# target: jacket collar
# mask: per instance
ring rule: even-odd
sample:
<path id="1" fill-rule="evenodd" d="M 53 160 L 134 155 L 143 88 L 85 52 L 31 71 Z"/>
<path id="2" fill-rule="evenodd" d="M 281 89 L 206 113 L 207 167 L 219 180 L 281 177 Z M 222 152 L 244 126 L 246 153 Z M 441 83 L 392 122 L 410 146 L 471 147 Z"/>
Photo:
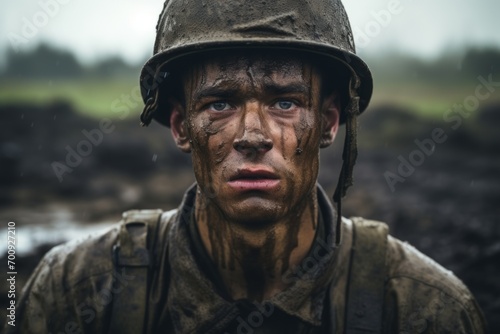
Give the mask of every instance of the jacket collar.
<path id="1" fill-rule="evenodd" d="M 240 310 L 245 301 L 234 301 L 226 300 L 218 294 L 215 284 L 208 278 L 197 263 L 192 247 L 188 224 L 195 201 L 196 189 L 196 183 L 186 193 L 177 214 L 169 234 L 169 260 L 171 269 L 169 290 L 167 304 L 175 330 L 180 333 L 215 333 L 220 332 L 239 315 Z M 322 188 L 317 186 L 319 209 L 320 207 L 325 234 L 324 240 L 316 239 L 309 253 L 299 266 L 288 271 L 283 275 L 283 279 L 293 284 L 288 288 L 256 307 L 265 309 L 267 305 L 280 310 L 305 322 L 315 326 L 321 325 L 325 297 L 334 272 L 334 254 L 337 247 L 335 234 L 337 230 L 334 225 L 336 221 L 336 214 Z"/>

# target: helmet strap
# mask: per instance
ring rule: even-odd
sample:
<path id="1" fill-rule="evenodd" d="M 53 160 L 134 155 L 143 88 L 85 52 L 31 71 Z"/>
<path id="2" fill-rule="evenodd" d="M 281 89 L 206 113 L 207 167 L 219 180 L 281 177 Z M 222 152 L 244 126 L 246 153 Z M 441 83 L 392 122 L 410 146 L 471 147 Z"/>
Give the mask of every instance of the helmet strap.
<path id="1" fill-rule="evenodd" d="M 353 183 L 353 170 L 357 157 L 357 118 L 359 114 L 359 101 L 360 99 L 356 92 L 357 87 L 353 87 L 351 80 L 350 101 L 345 110 L 345 127 L 346 125 L 344 145 L 342 156 L 343 161 L 336 189 L 332 199 L 336 203 L 337 211 L 337 244 L 340 240 L 340 223 L 342 218 L 341 207 L 341 200 L 346 194 L 347 190 Z M 357 84 L 358 80 L 354 80 Z"/>
<path id="2" fill-rule="evenodd" d="M 167 72 L 161 72 L 161 66 L 159 66 L 155 73 L 153 77 L 153 81 L 152 88 L 148 90 L 147 95 L 147 99 L 143 110 L 140 116 L 140 126 L 146 127 L 150 124 L 153 119 L 155 114 L 159 107 L 159 95 L 160 91 L 159 84 L 170 74 Z"/>
<path id="3" fill-rule="evenodd" d="M 149 97 L 146 102 L 143 110 L 140 116 L 140 125 L 143 127 L 147 127 L 151 122 L 157 109 L 158 109 L 158 101 L 159 89 L 155 89 L 153 92 L 153 96 Z"/>

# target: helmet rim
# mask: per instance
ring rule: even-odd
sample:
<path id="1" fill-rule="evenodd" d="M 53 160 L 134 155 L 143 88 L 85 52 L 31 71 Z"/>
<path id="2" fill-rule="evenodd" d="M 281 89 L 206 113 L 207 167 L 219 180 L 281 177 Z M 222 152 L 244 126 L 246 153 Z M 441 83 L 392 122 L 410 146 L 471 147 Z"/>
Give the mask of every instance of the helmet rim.
<path id="1" fill-rule="evenodd" d="M 222 40 L 206 41 L 203 43 L 184 44 L 180 46 L 168 48 L 157 53 L 147 60 L 141 71 L 140 80 L 141 95 L 144 103 L 152 96 L 149 81 L 158 79 L 153 76 L 159 76 L 159 70 L 166 70 L 168 73 L 168 66 L 178 60 L 190 55 L 208 53 L 206 52 L 235 49 L 264 49 L 298 51 L 300 52 L 321 55 L 351 72 L 351 77 L 355 77 L 359 84 L 357 91 L 360 98 L 360 113 L 366 110 L 371 98 L 373 91 L 373 78 L 367 64 L 353 52 L 329 45 L 312 41 L 291 41 L 278 38 L 271 38 L 250 40 L 248 38 L 240 40 Z M 169 116 L 158 112 L 152 117 L 159 123 L 168 127 L 170 126 Z M 343 115 L 341 115 L 341 124 L 344 123 Z"/>

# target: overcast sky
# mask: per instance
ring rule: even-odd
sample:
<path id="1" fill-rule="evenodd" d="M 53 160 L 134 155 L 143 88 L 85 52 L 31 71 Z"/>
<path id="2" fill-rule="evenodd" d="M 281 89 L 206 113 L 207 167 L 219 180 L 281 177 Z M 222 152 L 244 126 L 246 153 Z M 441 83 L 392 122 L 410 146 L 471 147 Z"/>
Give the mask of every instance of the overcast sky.
<path id="1" fill-rule="evenodd" d="M 42 41 L 48 41 L 60 47 L 75 51 L 80 60 L 88 63 L 108 55 L 119 55 L 129 62 L 139 62 L 152 52 L 157 17 L 163 6 L 163 0 L 0 0 L 2 4 L 0 12 L 0 49 L 3 51 L 14 42 L 20 48 L 32 48 Z M 394 50 L 415 54 L 422 57 L 435 57 L 447 50 L 460 49 L 465 45 L 481 46 L 486 45 L 493 45 L 500 48 L 500 0 L 344 0 L 344 4 L 350 17 L 359 51 L 366 54 L 378 54 L 385 50 Z M 52 16 L 44 23 L 44 4 L 59 3 Z M 389 16 L 384 16 L 384 22 L 377 22 L 377 13 L 390 10 L 394 13 Z M 39 27 L 35 26 L 35 31 L 29 31 L 28 26 L 36 22 Z M 26 31 L 33 36 L 26 35 Z"/>

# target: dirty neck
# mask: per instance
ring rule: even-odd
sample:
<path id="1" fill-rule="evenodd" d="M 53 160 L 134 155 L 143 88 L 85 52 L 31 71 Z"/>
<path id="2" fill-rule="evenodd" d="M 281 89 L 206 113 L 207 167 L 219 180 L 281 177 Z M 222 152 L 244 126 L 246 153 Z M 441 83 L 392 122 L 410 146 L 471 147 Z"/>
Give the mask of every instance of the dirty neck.
<path id="1" fill-rule="evenodd" d="M 307 254 L 313 243 L 317 229 L 318 213 L 318 206 L 316 192 L 286 217 L 279 221 L 269 223 L 264 226 L 260 224 L 251 224 L 242 225 L 229 221 L 215 205 L 198 191 L 196 201 L 195 220 L 203 245 L 216 267 L 225 285 L 227 291 L 233 300 L 242 299 L 248 299 L 261 302 L 270 298 L 289 286 L 285 277 L 286 271 L 298 265 Z"/>

